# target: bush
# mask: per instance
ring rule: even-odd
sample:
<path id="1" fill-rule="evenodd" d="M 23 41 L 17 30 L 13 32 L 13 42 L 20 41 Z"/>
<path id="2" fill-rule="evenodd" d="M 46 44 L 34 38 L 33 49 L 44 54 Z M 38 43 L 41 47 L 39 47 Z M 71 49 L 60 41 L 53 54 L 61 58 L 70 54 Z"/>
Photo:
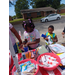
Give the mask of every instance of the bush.
<path id="1" fill-rule="evenodd" d="M 38 16 L 41 17 L 41 15 Z"/>
<path id="2" fill-rule="evenodd" d="M 28 18 L 29 17 L 25 18 L 28 19 Z"/>

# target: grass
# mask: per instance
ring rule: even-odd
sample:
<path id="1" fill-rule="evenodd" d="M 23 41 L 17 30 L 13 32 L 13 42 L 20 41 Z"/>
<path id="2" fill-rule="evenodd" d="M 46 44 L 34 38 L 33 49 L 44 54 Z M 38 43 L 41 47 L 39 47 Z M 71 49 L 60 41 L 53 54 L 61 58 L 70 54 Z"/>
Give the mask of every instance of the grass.
<path id="1" fill-rule="evenodd" d="M 33 18 L 32 20 L 40 19 L 44 17 L 39 17 L 37 18 Z"/>
<path id="2" fill-rule="evenodd" d="M 23 18 L 19 18 L 21 19 L 15 19 L 11 21 L 8 22 L 12 23 L 20 21 L 23 21 Z M 31 19 L 34 20 L 35 20 L 43 18 L 44 17 L 40 17 L 36 18 Z M 65 13 L 61 13 L 60 15 L 65 15 Z M 27 20 L 26 18 L 25 20 Z"/>
<path id="3" fill-rule="evenodd" d="M 60 15 L 65 15 L 65 13 L 61 13 Z"/>
<path id="4" fill-rule="evenodd" d="M 21 19 L 15 19 L 11 21 L 8 22 L 12 23 L 20 21 L 23 21 L 23 18 L 19 18 Z"/>
<path id="5" fill-rule="evenodd" d="M 8 22 L 12 23 L 20 21 L 24 21 L 24 19 L 22 18 L 18 19 L 15 19 L 11 21 Z M 43 18 L 44 17 L 40 17 L 36 18 L 31 19 L 34 20 L 35 20 Z M 26 18 L 25 20 L 27 20 Z"/>

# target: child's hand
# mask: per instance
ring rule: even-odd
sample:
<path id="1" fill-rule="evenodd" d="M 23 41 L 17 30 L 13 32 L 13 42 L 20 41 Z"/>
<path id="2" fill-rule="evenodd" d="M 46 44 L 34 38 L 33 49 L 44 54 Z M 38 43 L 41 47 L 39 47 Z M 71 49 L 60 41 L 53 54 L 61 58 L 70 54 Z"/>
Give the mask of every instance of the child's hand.
<path id="1" fill-rule="evenodd" d="M 22 43 L 22 41 L 20 41 L 18 45 L 21 45 Z"/>
<path id="2" fill-rule="evenodd" d="M 63 31 L 62 33 L 63 39 L 65 34 Z"/>
<path id="3" fill-rule="evenodd" d="M 62 36 L 63 35 L 66 33 L 62 32 Z"/>
<path id="4" fill-rule="evenodd" d="M 53 42 L 56 42 L 56 39 L 52 39 Z"/>
<path id="5" fill-rule="evenodd" d="M 23 46 L 23 45 L 22 43 L 19 47 L 19 49 L 20 49 L 24 51 Z"/>
<path id="6" fill-rule="evenodd" d="M 24 45 L 27 46 L 29 45 L 29 42 L 28 42 Z"/>
<path id="7" fill-rule="evenodd" d="M 44 40 L 48 41 L 48 37 L 47 37 L 43 39 L 46 39 Z"/>

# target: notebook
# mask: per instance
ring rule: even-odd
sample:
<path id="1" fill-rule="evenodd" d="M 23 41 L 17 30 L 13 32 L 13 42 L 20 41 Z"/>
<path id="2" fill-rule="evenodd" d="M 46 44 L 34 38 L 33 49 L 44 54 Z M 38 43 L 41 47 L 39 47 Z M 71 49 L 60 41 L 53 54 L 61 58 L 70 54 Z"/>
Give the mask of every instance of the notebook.
<path id="1" fill-rule="evenodd" d="M 64 53 L 65 51 L 65 47 L 59 44 L 51 44 L 53 45 L 49 45 L 49 47 L 51 50 L 52 51 L 56 53 L 56 54 L 60 53 Z"/>
<path id="2" fill-rule="evenodd" d="M 35 49 L 37 49 L 39 54 L 47 53 L 49 51 L 44 47 L 46 46 L 41 45 L 43 46 L 41 46 L 37 48 Z"/>
<path id="3" fill-rule="evenodd" d="M 64 65 L 65 65 L 65 53 L 64 53 L 60 55 L 59 56 L 61 60 L 61 64 Z"/>

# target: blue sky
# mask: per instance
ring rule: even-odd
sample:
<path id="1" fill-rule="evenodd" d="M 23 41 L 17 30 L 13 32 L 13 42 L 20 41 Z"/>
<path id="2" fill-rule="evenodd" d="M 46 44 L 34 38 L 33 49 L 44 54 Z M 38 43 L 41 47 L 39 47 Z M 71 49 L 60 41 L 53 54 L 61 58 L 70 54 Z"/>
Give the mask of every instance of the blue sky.
<path id="1" fill-rule="evenodd" d="M 14 12 L 15 8 L 16 7 L 12 6 L 10 7 L 9 8 L 9 15 L 12 16 L 16 15 L 15 10 Z M 61 0 L 61 4 L 64 3 L 65 5 L 65 0 Z M 31 5 L 29 8 L 32 9 Z"/>

